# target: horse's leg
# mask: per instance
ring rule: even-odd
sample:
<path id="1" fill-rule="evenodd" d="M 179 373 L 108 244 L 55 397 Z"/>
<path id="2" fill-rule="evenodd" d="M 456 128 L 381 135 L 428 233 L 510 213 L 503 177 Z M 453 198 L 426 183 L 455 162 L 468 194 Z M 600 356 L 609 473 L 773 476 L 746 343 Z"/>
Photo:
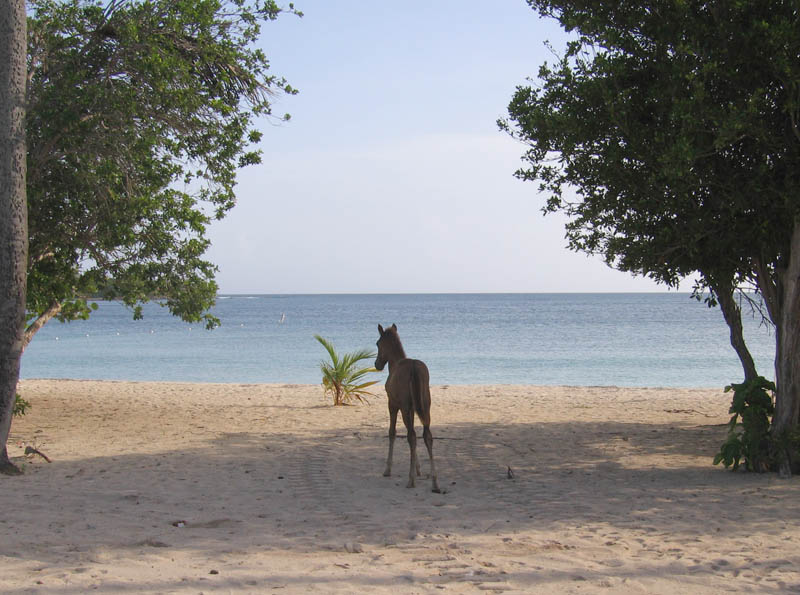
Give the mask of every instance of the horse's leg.
<path id="1" fill-rule="evenodd" d="M 438 485 L 437 477 L 432 450 L 433 442 L 432 434 L 428 425 L 425 425 L 423 431 L 423 437 L 429 456 L 431 469 L 432 487 L 432 491 L 439 494 L 441 491 Z"/>
<path id="2" fill-rule="evenodd" d="M 387 477 L 391 475 L 391 470 L 393 454 L 393 450 L 396 433 L 396 425 L 398 409 L 390 407 L 390 417 L 389 440 L 389 446 L 386 467 L 383 475 Z"/>
<path id="3" fill-rule="evenodd" d="M 415 442 L 413 451 L 414 459 L 414 464 L 416 472 L 416 477 L 421 477 L 421 472 L 419 459 L 416 448 L 416 440 Z M 411 426 L 412 432 L 414 427 L 414 415 L 412 412 L 411 416 Z M 414 436 L 416 439 L 416 435 L 414 431 Z"/>
<path id="4" fill-rule="evenodd" d="M 416 436 L 414 428 L 414 419 L 413 410 L 403 410 L 402 413 L 404 425 L 406 426 L 408 443 L 409 443 L 410 453 L 409 481 L 406 487 L 411 488 L 415 487 L 415 479 L 414 472 L 419 466 L 416 453 Z"/>

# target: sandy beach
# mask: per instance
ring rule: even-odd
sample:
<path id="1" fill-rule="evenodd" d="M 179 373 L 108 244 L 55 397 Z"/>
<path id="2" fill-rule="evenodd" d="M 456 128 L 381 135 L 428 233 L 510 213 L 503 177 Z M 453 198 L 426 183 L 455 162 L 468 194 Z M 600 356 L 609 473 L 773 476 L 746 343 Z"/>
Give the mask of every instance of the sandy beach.
<path id="1" fill-rule="evenodd" d="M 720 390 L 507 386 L 433 386 L 434 451 L 443 494 L 431 493 L 423 447 L 422 476 L 414 489 L 407 489 L 408 447 L 400 425 L 392 477 L 382 477 L 387 449 L 388 413 L 382 391 L 367 405 L 332 407 L 319 386 L 25 380 L 20 392 L 33 408 L 13 424 L 8 453 L 26 469 L 22 477 L 0 477 L 0 593 L 441 593 L 520 592 L 565 593 L 643 593 L 800 592 L 800 480 L 727 471 L 710 463 L 725 434 L 730 397 Z M 27 445 L 39 450 L 53 461 L 24 453 Z"/>

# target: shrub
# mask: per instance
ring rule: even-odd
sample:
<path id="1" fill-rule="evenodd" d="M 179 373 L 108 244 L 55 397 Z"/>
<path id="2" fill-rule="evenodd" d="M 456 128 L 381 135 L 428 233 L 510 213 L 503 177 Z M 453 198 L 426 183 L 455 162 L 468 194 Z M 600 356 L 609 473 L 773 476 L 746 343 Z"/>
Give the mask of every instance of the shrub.
<path id="1" fill-rule="evenodd" d="M 729 413 L 733 414 L 729 423 L 728 437 L 713 460 L 715 465 L 721 462 L 727 467 L 737 470 L 742 459 L 746 470 L 764 472 L 773 467 L 773 441 L 770 429 L 771 417 L 774 411 L 773 394 L 775 390 L 775 384 L 760 376 L 743 383 L 726 386 L 725 392 L 733 391 L 733 398 Z"/>
<path id="2" fill-rule="evenodd" d="M 15 394 L 15 401 L 12 410 L 12 416 L 21 416 L 25 414 L 30 406 L 30 403 L 22 398 L 21 398 L 19 394 Z"/>
<path id="3" fill-rule="evenodd" d="M 330 357 L 330 362 L 321 361 L 320 368 L 323 376 L 322 381 L 326 394 L 332 394 L 335 405 L 342 405 L 357 400 L 361 402 L 365 402 L 363 397 L 372 394 L 365 389 L 377 383 L 377 381 L 361 382 L 366 374 L 378 371 L 373 367 L 357 368 L 358 361 L 374 358 L 375 354 L 366 350 L 362 350 L 340 356 L 329 341 L 318 335 L 314 335 L 317 340 L 327 351 Z"/>

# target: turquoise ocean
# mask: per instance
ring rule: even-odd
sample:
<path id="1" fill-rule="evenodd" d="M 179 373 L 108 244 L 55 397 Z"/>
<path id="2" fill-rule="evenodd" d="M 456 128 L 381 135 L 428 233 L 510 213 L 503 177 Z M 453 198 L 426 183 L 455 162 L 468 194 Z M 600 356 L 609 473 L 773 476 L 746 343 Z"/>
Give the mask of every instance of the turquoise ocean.
<path id="1" fill-rule="evenodd" d="M 408 356 L 426 360 L 433 384 L 506 384 L 676 387 L 719 387 L 742 380 L 742 370 L 728 340 L 728 330 L 718 308 L 709 308 L 683 292 L 639 294 L 417 294 L 371 295 L 220 295 L 213 312 L 223 323 L 214 331 L 179 321 L 157 304 L 146 305 L 143 320 L 133 321 L 131 312 L 118 302 L 101 302 L 89 320 L 63 324 L 52 320 L 37 334 L 22 357 L 22 378 L 51 378 L 242 383 L 320 383 L 319 363 L 328 356 L 312 336 L 317 333 L 331 340 L 339 352 L 375 347 L 378 322 L 386 326 L 396 322 Z M 744 332 L 761 374 L 773 378 L 774 332 L 746 313 Z M 383 380 L 385 372 L 372 377 Z"/>

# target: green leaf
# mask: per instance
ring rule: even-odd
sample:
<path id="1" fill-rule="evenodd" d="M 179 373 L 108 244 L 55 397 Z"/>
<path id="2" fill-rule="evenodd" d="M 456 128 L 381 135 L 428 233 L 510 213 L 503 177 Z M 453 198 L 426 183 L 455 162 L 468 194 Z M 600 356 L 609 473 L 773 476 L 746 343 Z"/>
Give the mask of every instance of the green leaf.
<path id="1" fill-rule="evenodd" d="M 367 350 L 361 350 L 351 353 L 339 355 L 330 341 L 315 333 L 314 338 L 324 347 L 330 358 L 330 362 L 320 362 L 320 368 L 322 375 L 322 383 L 326 393 L 332 395 L 336 406 L 355 400 L 363 401 L 361 396 L 372 395 L 364 389 L 377 383 L 377 380 L 364 383 L 358 383 L 367 373 L 378 372 L 371 367 L 357 369 L 358 363 L 365 359 L 371 359 L 375 357 L 375 353 Z"/>

